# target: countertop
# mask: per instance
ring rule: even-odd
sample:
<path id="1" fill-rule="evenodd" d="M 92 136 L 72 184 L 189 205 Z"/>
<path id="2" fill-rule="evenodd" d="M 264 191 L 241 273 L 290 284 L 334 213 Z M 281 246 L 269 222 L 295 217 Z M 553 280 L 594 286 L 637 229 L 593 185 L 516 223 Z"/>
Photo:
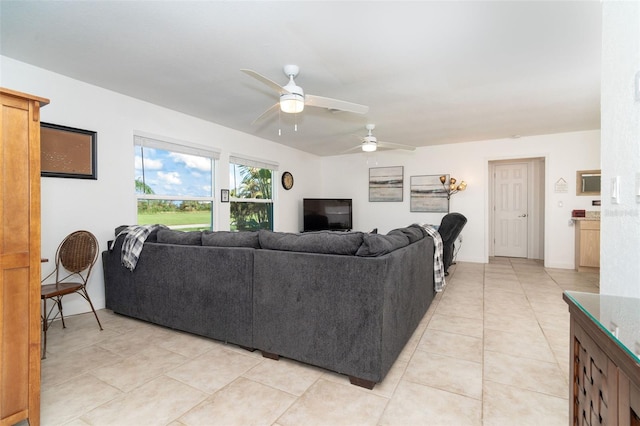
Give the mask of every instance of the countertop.
<path id="1" fill-rule="evenodd" d="M 640 364 L 640 298 L 632 298 L 571 291 L 566 291 L 563 296 L 570 298 L 573 303 L 589 317 L 622 349 L 638 364 Z"/>

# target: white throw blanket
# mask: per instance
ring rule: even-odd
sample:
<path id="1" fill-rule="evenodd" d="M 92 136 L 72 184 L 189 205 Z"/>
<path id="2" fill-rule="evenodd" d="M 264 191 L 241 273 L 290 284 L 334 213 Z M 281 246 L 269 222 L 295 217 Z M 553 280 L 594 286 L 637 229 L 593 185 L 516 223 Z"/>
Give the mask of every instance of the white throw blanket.
<path id="1" fill-rule="evenodd" d="M 144 243 L 151 232 L 159 228 L 168 229 L 165 225 L 135 225 L 127 227 L 119 233 L 113 241 L 111 247 L 108 249 L 112 250 L 116 240 L 121 235 L 126 234 L 125 238 L 122 245 L 121 256 L 122 264 L 132 272 L 135 268 L 144 244 Z"/>
<path id="2" fill-rule="evenodd" d="M 431 225 L 423 223 L 422 228 L 431 236 L 434 241 L 434 287 L 436 292 L 441 292 L 446 285 L 443 260 L 443 244 L 441 236 L 437 230 Z"/>

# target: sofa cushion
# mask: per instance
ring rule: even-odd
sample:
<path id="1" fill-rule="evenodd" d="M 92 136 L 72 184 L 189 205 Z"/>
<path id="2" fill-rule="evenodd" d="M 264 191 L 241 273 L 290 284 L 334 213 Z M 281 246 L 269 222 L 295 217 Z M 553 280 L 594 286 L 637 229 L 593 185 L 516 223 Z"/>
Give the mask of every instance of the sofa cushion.
<path id="1" fill-rule="evenodd" d="M 330 254 L 347 255 L 354 255 L 362 244 L 363 240 L 363 232 L 355 232 L 323 231 L 296 234 L 294 233 L 274 232 L 260 229 L 259 234 L 260 247 L 264 249 Z"/>
<path id="2" fill-rule="evenodd" d="M 410 243 L 413 243 L 425 237 L 425 233 L 421 227 L 416 224 L 414 224 L 407 227 L 396 229 L 401 232 L 409 238 Z"/>
<path id="3" fill-rule="evenodd" d="M 157 242 L 160 243 L 176 244 L 181 245 L 201 245 L 203 240 L 201 239 L 202 233 L 201 231 L 187 231 L 189 232 L 164 229 L 160 229 L 157 234 Z"/>
<path id="4" fill-rule="evenodd" d="M 363 237 L 363 243 L 357 251 L 355 256 L 372 257 L 381 256 L 408 245 L 410 244 L 409 238 L 400 230 L 392 230 L 387 235 L 377 234 L 365 234 Z"/>
<path id="5" fill-rule="evenodd" d="M 158 231 L 165 225 L 155 225 L 152 230 L 148 235 L 145 240 L 145 242 L 157 242 L 157 235 Z M 138 225 L 121 225 L 116 227 L 114 232 L 116 237 L 120 235 L 121 232 L 126 230 L 129 228 L 137 228 Z M 149 225 L 139 225 L 141 226 L 151 226 Z"/>
<path id="6" fill-rule="evenodd" d="M 258 232 L 252 231 L 235 232 L 225 231 L 218 231 L 214 232 L 208 231 L 204 231 L 202 235 L 202 245 L 205 246 L 230 247 L 241 247 L 260 248 L 260 245 L 258 236 Z"/>

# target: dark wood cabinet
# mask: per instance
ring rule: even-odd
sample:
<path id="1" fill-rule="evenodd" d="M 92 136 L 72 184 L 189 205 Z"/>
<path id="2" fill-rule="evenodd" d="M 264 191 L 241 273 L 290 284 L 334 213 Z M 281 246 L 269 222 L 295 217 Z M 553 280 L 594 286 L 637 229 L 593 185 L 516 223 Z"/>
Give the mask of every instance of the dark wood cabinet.
<path id="1" fill-rule="evenodd" d="M 575 292 L 565 292 L 563 298 L 568 303 L 571 318 L 570 325 L 571 374 L 570 381 L 570 417 L 572 425 L 629 425 L 640 426 L 640 354 L 636 351 L 640 351 L 640 299 L 627 298 Z"/>

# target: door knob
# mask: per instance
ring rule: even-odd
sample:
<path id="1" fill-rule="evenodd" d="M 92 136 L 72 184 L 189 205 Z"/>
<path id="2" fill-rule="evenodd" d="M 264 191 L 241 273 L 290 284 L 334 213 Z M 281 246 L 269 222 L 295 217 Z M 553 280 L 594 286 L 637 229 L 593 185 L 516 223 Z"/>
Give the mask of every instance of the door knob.
<path id="1" fill-rule="evenodd" d="M 523 218 L 528 216 L 526 215 L 528 214 L 523 214 L 521 215 L 517 216 Z"/>

